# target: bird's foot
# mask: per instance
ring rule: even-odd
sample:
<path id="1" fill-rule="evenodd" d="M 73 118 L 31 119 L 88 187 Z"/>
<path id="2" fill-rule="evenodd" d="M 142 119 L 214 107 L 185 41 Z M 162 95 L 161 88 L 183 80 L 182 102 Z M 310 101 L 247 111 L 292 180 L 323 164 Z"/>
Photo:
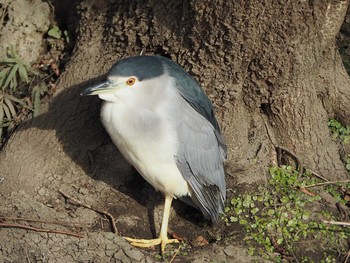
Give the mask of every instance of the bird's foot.
<path id="1" fill-rule="evenodd" d="M 179 240 L 175 239 L 168 239 L 167 237 L 163 238 L 160 237 L 155 239 L 135 239 L 127 237 L 123 237 L 132 245 L 138 247 L 145 247 L 143 248 L 159 245 L 160 243 L 161 249 L 161 253 L 164 254 L 164 251 L 167 244 L 174 243 L 179 243 Z"/>

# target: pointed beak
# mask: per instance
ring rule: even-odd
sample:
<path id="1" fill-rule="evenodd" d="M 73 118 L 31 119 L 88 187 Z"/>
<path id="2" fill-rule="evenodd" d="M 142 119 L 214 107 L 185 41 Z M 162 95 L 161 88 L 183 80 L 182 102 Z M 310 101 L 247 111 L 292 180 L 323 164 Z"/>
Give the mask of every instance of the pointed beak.
<path id="1" fill-rule="evenodd" d="M 80 95 L 83 96 L 96 95 L 104 93 L 109 93 L 111 89 L 111 85 L 110 81 L 106 80 L 102 81 L 95 84 L 94 84 L 83 91 Z"/>

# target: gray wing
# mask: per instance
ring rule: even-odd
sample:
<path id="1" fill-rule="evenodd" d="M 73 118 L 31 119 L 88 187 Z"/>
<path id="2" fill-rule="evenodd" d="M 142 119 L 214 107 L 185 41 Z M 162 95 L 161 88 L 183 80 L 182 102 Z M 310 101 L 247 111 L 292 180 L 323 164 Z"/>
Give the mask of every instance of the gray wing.
<path id="1" fill-rule="evenodd" d="M 210 218 L 215 221 L 220 213 L 224 213 L 224 203 L 226 196 L 225 176 L 223 166 L 224 157 L 219 142 L 215 133 L 217 131 L 210 122 L 196 111 L 193 108 L 187 101 L 180 97 L 182 101 L 181 112 L 177 112 L 176 130 L 178 135 L 179 145 L 177 156 L 177 166 L 183 176 L 188 183 L 192 191 L 191 198 L 193 202 L 202 212 L 206 218 Z"/>
<path id="2" fill-rule="evenodd" d="M 163 57 L 159 57 L 163 62 L 168 73 L 176 82 L 176 87 L 181 95 L 191 106 L 195 110 L 210 122 L 213 126 L 215 130 L 215 134 L 218 141 L 221 149 L 221 153 L 223 154 L 225 159 L 226 159 L 227 150 L 225 142 L 223 137 L 218 123 L 215 117 L 214 111 L 212 105 L 210 101 L 196 81 L 180 66 L 169 59 Z"/>

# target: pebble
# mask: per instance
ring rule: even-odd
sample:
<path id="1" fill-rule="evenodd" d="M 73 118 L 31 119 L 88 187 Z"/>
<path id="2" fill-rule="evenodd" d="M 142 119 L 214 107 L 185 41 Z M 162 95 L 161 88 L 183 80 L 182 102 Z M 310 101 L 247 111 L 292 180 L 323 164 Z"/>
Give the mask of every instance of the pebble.
<path id="1" fill-rule="evenodd" d="M 136 262 L 140 262 L 143 257 L 144 257 L 142 253 L 139 251 L 135 249 L 124 249 L 125 254 L 130 257 L 130 258 L 135 259 Z"/>

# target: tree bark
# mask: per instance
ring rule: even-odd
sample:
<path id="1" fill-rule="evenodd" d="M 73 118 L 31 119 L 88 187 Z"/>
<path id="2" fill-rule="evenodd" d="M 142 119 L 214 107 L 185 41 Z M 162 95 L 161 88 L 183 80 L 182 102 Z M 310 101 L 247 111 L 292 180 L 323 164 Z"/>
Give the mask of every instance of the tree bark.
<path id="1" fill-rule="evenodd" d="M 133 171 L 111 144 L 99 121 L 99 101 L 95 98 L 80 98 L 79 93 L 83 90 L 84 82 L 105 73 L 114 62 L 121 58 L 141 54 L 156 54 L 168 56 L 181 65 L 196 78 L 213 102 L 228 145 L 227 180 L 228 188 L 235 188 L 237 184 L 251 184 L 265 180 L 268 167 L 277 163 L 276 146 L 284 147 L 295 153 L 303 166 L 331 180 L 345 178 L 347 174 L 336 144 L 331 139 L 327 125 L 328 118 L 337 118 L 350 125 L 350 83 L 334 44 L 348 6 L 348 1 L 224 1 L 154 1 L 108 1 L 91 0 L 70 3 L 78 16 L 76 31 L 77 37 L 73 53 L 58 83 L 58 89 L 54 97 L 39 117 L 22 125 L 10 139 L 0 156 L 0 163 L 5 180 L 0 186 L 1 196 L 23 189 L 33 198 L 43 201 L 45 197 L 36 195 L 40 189 L 45 188 L 51 197 L 57 197 L 57 188 L 71 189 L 72 184 L 81 188 L 84 183 L 94 184 L 90 177 L 108 183 L 122 193 Z M 109 209 L 117 204 L 105 204 Z"/>

